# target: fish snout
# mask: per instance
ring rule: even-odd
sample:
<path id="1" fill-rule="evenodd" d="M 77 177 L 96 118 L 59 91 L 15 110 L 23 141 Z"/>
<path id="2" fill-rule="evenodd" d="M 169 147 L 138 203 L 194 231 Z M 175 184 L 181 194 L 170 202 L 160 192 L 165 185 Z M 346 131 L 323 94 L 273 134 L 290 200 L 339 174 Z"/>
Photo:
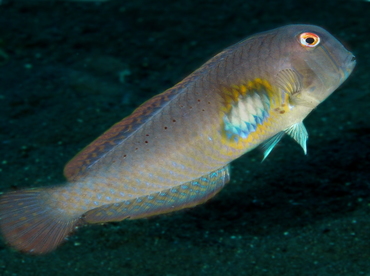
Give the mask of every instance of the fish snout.
<path id="1" fill-rule="evenodd" d="M 356 58 L 349 50 L 340 67 L 340 68 L 342 72 L 342 81 L 343 81 L 348 78 L 348 77 L 352 72 L 356 64 Z"/>
<path id="2" fill-rule="evenodd" d="M 351 73 L 354 68 L 356 64 L 356 58 L 350 51 L 345 61 L 345 67 L 347 72 L 350 73 Z"/>

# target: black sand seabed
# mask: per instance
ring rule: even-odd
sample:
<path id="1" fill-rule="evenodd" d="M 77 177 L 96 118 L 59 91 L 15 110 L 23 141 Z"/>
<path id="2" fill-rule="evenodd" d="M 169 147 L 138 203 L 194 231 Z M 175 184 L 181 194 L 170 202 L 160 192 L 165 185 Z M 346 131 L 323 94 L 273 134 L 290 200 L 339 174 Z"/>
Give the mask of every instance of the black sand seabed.
<path id="1" fill-rule="evenodd" d="M 322 26 L 336 36 L 357 56 L 358 64 L 350 79 L 304 121 L 310 134 L 307 157 L 295 142 L 288 138 L 283 139 L 267 160 L 261 163 L 261 153 L 256 151 L 232 163 L 232 180 L 220 194 L 205 204 L 195 208 L 152 218 L 83 228 L 56 251 L 44 256 L 31 256 L 15 252 L 2 242 L 0 246 L 0 275 L 168 275 L 370 275 L 370 186 L 369 182 L 370 146 L 370 3 L 365 1 L 288 1 L 198 1 L 167 1 L 132 0 L 100 3 L 70 2 L 2 1 L 0 12 L 0 159 L 1 191 L 63 183 L 63 165 L 82 148 L 113 124 L 129 114 L 142 102 L 176 83 L 222 49 L 253 33 L 292 23 L 308 23 Z"/>

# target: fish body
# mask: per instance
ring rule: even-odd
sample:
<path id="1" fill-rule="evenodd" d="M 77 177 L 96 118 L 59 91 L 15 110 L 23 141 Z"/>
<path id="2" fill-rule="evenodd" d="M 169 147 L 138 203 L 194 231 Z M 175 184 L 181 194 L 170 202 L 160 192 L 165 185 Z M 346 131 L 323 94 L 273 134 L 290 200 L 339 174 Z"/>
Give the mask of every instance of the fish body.
<path id="1" fill-rule="evenodd" d="M 316 106 L 324 100 L 349 76 L 355 65 L 355 58 L 330 34 L 320 27 L 308 25 L 290 25 L 252 36 L 222 51 L 178 84 L 144 103 L 130 115 L 112 127 L 84 149 L 66 165 L 64 171 L 67 181 L 64 185 L 6 193 L 0 199 L 0 229 L 6 241 L 16 249 L 36 254 L 46 253 L 54 249 L 79 225 L 145 217 L 190 207 L 202 203 L 216 194 L 229 180 L 229 163 L 249 151 L 262 144 L 265 150 L 265 158 L 285 132 L 292 137 L 306 150 L 307 133 L 302 121 Z"/>

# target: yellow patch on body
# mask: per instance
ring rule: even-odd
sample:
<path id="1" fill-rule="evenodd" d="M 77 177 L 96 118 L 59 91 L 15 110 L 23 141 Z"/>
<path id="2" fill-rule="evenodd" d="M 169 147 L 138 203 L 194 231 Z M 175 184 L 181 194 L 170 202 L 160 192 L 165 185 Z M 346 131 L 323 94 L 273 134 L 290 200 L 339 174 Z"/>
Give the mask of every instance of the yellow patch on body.
<path id="1" fill-rule="evenodd" d="M 272 86 L 266 79 L 257 78 L 244 84 L 236 85 L 222 90 L 222 96 L 224 101 L 221 109 L 222 127 L 222 135 L 223 143 L 236 149 L 247 149 L 256 144 L 258 144 L 268 136 L 275 131 L 274 125 L 279 117 L 289 111 L 288 99 L 289 95 L 280 93 L 279 89 Z"/>

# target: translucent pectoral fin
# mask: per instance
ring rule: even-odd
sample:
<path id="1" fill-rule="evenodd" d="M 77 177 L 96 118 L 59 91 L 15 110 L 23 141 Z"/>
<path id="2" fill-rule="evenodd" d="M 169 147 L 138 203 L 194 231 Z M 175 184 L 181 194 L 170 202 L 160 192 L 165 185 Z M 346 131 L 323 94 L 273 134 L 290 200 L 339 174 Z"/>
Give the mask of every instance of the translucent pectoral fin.
<path id="1" fill-rule="evenodd" d="M 288 128 L 284 130 L 285 132 L 286 133 L 296 141 L 302 148 L 305 154 L 307 154 L 307 149 L 306 144 L 308 137 L 308 133 L 302 121 L 299 123 L 295 124 Z"/>
<path id="2" fill-rule="evenodd" d="M 293 69 L 286 69 L 279 71 L 279 72 L 276 77 L 277 84 L 278 86 L 292 97 L 296 94 L 300 92 L 302 89 L 302 82 L 301 77 L 297 71 Z"/>
<path id="3" fill-rule="evenodd" d="M 290 69 L 284 69 L 279 72 L 276 77 L 276 81 L 278 86 L 281 90 L 289 95 L 289 103 L 293 106 L 304 106 L 310 108 L 315 108 L 319 103 L 317 100 L 311 97 L 307 97 L 306 94 L 303 98 L 302 89 L 303 85 L 301 76 L 296 70 L 288 68 Z"/>

